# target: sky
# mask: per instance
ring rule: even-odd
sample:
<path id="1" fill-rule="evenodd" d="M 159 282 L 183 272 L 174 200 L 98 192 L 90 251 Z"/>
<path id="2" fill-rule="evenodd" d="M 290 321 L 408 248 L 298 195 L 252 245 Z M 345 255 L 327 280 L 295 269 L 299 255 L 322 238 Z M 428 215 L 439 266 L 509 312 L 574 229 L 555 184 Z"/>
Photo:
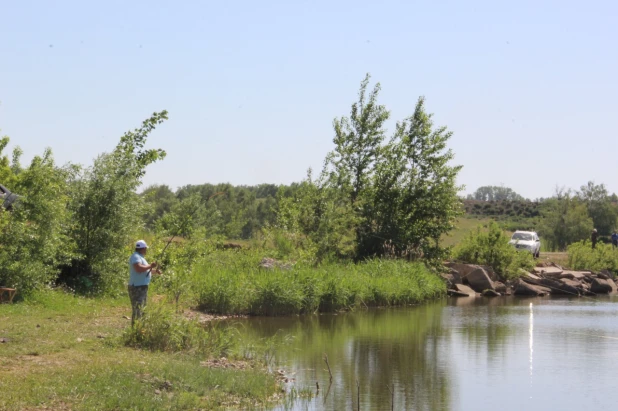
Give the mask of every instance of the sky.
<path id="1" fill-rule="evenodd" d="M 456 153 L 453 164 L 464 165 L 458 179 L 468 194 L 483 185 L 504 185 L 529 198 L 549 197 L 557 187 L 578 188 L 589 180 L 605 184 L 611 192 L 618 192 L 618 23 L 618 1 L 527 0 L 500 2 L 492 0 L 448 1 L 319 1 L 141 1 L 0 1 L 0 133 L 24 150 L 24 162 L 51 146 L 57 162 L 89 164 L 100 153 L 112 150 L 124 132 L 138 126 L 155 111 L 169 110 L 169 119 L 149 137 L 148 147 L 166 149 L 167 159 L 148 168 L 143 184 L 166 184 L 173 188 L 191 184 L 228 182 L 234 184 L 289 183 L 303 179 L 309 167 L 320 171 L 325 156 L 333 147 L 332 119 L 348 115 L 365 73 L 381 84 L 380 102 L 390 110 L 389 135 L 397 122 L 412 114 L 419 95 L 426 96 L 426 109 L 434 114 L 435 126 L 446 126 L 454 133 L 448 145 Z"/>

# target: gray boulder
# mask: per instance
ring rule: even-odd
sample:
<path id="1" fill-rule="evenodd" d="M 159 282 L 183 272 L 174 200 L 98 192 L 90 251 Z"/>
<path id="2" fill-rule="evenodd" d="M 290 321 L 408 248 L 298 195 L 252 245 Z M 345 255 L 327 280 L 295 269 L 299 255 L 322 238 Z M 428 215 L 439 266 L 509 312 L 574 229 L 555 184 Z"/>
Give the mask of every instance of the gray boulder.
<path id="1" fill-rule="evenodd" d="M 516 284 L 513 293 L 514 295 L 535 296 L 543 296 L 549 294 L 549 289 L 539 286 L 528 283 L 520 279 Z"/>
<path id="2" fill-rule="evenodd" d="M 453 290 L 466 296 L 476 296 L 476 295 L 475 291 L 471 288 L 465 285 L 461 284 L 456 284 Z"/>
<path id="3" fill-rule="evenodd" d="M 592 278 L 592 281 L 590 285 L 590 291 L 597 294 L 610 294 L 616 293 L 617 289 L 615 282 L 611 280 L 600 278 Z"/>
<path id="4" fill-rule="evenodd" d="M 559 268 L 555 267 L 535 267 L 534 269 L 534 273 L 538 275 L 543 275 L 547 277 L 558 278 L 563 274 L 563 270 Z"/>
<path id="5" fill-rule="evenodd" d="M 561 280 L 556 280 L 548 278 L 542 278 L 540 285 L 550 288 L 552 294 L 569 295 L 579 296 L 581 290 L 571 284 L 566 283 Z M 579 283 L 573 280 L 564 280 L 567 281 L 573 282 L 580 285 Z"/>
<path id="6" fill-rule="evenodd" d="M 455 270 L 451 268 L 450 268 L 448 273 L 441 273 L 440 275 L 447 283 L 448 288 L 453 289 L 455 284 L 462 284 L 462 282 L 460 274 Z"/>
<path id="7" fill-rule="evenodd" d="M 446 266 L 452 269 L 457 271 L 462 279 L 466 277 L 470 273 L 476 269 L 481 267 L 480 266 L 471 264 L 458 263 L 452 262 L 448 262 L 450 263 L 446 263 Z"/>
<path id="8" fill-rule="evenodd" d="M 482 292 L 487 289 L 495 290 L 494 284 L 485 270 L 481 268 L 477 268 L 471 272 L 466 276 L 466 280 L 472 289 L 478 292 Z"/>
<path id="9" fill-rule="evenodd" d="M 495 281 L 494 284 L 494 288 L 498 293 L 505 294 L 507 291 L 507 286 L 501 282 L 497 281 Z"/>
<path id="10" fill-rule="evenodd" d="M 501 296 L 501 294 L 495 290 L 487 289 L 482 292 L 482 296 L 487 297 L 496 297 Z"/>

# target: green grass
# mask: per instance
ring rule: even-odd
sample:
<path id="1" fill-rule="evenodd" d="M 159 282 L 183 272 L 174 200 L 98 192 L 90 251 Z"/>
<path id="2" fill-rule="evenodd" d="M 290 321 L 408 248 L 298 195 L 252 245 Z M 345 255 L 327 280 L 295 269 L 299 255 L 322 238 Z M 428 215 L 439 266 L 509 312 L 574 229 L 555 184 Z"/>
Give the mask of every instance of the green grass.
<path id="1" fill-rule="evenodd" d="M 259 254 L 245 252 L 241 253 L 215 253 L 208 256 L 194 269 L 192 289 L 195 293 L 195 302 L 200 309 L 218 314 L 284 315 L 333 311 L 351 309 L 361 306 L 393 306 L 419 303 L 445 295 L 445 286 L 442 280 L 420 263 L 386 260 L 374 260 L 357 264 L 328 264 L 316 267 L 298 265 L 288 270 L 275 269 L 269 270 L 259 268 Z"/>
<path id="2" fill-rule="evenodd" d="M 256 363 L 244 370 L 208 368 L 199 364 L 211 354 L 220 354 L 228 345 L 218 343 L 196 350 L 174 349 L 139 349 L 126 346 L 125 341 L 130 321 L 123 317 L 130 314 L 128 299 L 86 299 L 59 292 L 46 292 L 20 304 L 0 305 L 0 335 L 9 341 L 0 345 L 0 409 L 29 409 L 33 408 L 64 409 L 246 409 L 263 407 L 279 395 L 280 389 L 274 377 Z"/>

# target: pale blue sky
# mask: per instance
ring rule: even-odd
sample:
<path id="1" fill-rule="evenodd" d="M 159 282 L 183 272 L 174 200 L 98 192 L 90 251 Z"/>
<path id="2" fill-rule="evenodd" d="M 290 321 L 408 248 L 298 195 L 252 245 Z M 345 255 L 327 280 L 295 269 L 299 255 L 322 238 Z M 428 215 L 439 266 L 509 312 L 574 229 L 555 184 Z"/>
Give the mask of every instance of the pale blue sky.
<path id="1" fill-rule="evenodd" d="M 392 111 L 393 122 L 411 114 L 418 96 L 426 95 L 428 111 L 435 113 L 436 125 L 446 125 L 455 133 L 451 141 L 457 164 L 465 165 L 459 180 L 470 192 L 481 185 L 505 185 L 528 197 L 550 196 L 556 185 L 578 187 L 589 180 L 606 183 L 610 190 L 618 192 L 618 45 L 618 2 L 612 1 L 337 1 L 101 1 L 0 1 L 0 130 L 24 149 L 27 159 L 51 146 L 58 162 L 89 163 L 99 152 L 111 150 L 123 132 L 134 127 L 155 110 L 168 109 L 171 118 L 152 135 L 149 146 L 164 148 L 169 157 L 149 169 L 144 183 L 164 183 L 174 187 L 189 184 L 228 182 L 235 184 L 284 183 L 302 180 L 308 167 L 320 169 L 324 156 L 332 147 L 332 118 L 347 114 L 366 71 L 382 84 L 381 102 Z"/>

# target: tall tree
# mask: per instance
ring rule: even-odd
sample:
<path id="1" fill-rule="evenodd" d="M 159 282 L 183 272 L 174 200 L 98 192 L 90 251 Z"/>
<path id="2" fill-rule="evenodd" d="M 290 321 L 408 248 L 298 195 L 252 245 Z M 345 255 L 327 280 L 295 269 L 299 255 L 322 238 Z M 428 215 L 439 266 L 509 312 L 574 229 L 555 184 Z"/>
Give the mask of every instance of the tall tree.
<path id="1" fill-rule="evenodd" d="M 160 124 L 167 119 L 167 111 L 154 114 L 142 123 L 141 127 L 124 134 L 113 151 L 99 156 L 92 166 L 82 171 L 71 184 L 71 207 L 73 224 L 70 236 L 75 239 L 79 248 L 79 253 L 63 273 L 63 280 L 91 291 L 95 290 L 113 289 L 124 280 L 124 265 L 121 260 L 125 246 L 142 227 L 143 199 L 136 193 L 147 166 L 165 157 L 165 151 L 158 149 L 146 149 L 145 145 L 149 134 Z"/>
<path id="2" fill-rule="evenodd" d="M 355 203 L 370 180 L 375 164 L 380 158 L 380 153 L 385 134 L 384 122 L 389 118 L 390 114 L 383 105 L 378 104 L 377 100 L 380 90 L 380 83 L 376 84 L 371 92 L 367 96 L 367 89 L 371 75 L 367 74 L 361 84 L 358 101 L 352 105 L 350 116 L 333 120 L 335 149 L 327 158 L 327 162 L 333 165 L 333 176 L 337 179 L 333 182 L 341 189 L 348 191 L 351 202 Z"/>
<path id="3" fill-rule="evenodd" d="M 580 187 L 580 191 L 576 194 L 586 205 L 588 210 L 588 214 L 593 221 L 594 226 L 598 231 L 600 235 L 610 235 L 616 229 L 618 214 L 618 207 L 614 205 L 604 184 L 597 184 L 591 181 L 585 185 Z"/>
<path id="4" fill-rule="evenodd" d="M 447 143 L 453 134 L 444 127 L 434 128 L 431 114 L 426 113 L 424 105 L 425 100 L 422 96 L 418 101 L 413 115 L 397 125 L 396 133 L 384 150 L 385 154 L 377 166 L 372 186 L 371 201 L 365 209 L 366 213 L 359 236 L 359 253 L 363 256 L 384 254 L 386 243 L 391 252 L 421 256 L 430 259 L 437 259 L 443 256 L 439 243 L 440 236 L 452 229 L 456 217 L 461 214 L 461 203 L 458 197 L 458 192 L 461 188 L 456 185 L 456 177 L 461 168 L 450 164 L 454 157 L 453 151 L 447 148 Z"/>
<path id="5" fill-rule="evenodd" d="M 556 194 L 553 198 L 546 200 L 541 211 L 542 218 L 539 229 L 542 239 L 550 250 L 555 251 L 564 251 L 569 244 L 588 238 L 593 227 L 593 221 L 589 216 L 586 204 L 570 192 L 561 189 L 557 189 Z"/>

